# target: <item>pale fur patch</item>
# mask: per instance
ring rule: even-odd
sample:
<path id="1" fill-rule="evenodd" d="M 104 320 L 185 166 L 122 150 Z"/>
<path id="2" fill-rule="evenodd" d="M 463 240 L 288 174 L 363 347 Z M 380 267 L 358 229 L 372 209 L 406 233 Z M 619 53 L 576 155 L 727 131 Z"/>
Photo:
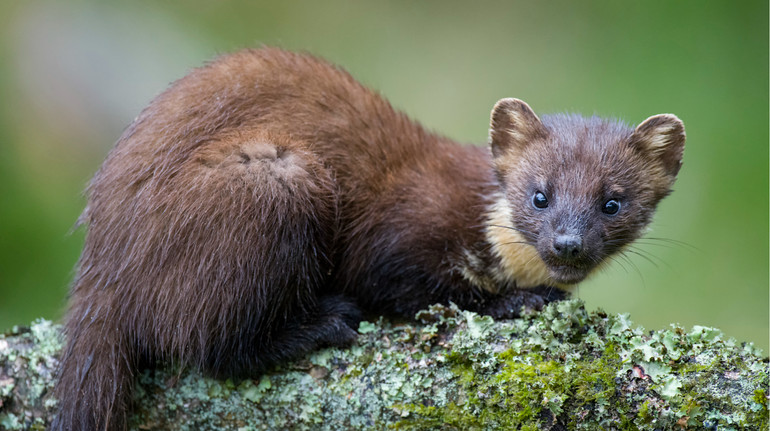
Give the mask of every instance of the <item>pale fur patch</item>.
<path id="1" fill-rule="evenodd" d="M 463 256 L 464 262 L 458 265 L 461 274 L 465 280 L 478 287 L 484 290 L 495 293 L 499 290 L 498 285 L 493 278 L 487 275 L 484 269 L 484 265 L 480 258 L 469 250 L 463 250 Z"/>
<path id="2" fill-rule="evenodd" d="M 550 278 L 548 268 L 542 260 L 534 246 L 525 243 L 525 239 L 522 234 L 514 230 L 511 222 L 513 214 L 508 201 L 501 194 L 496 196 L 494 202 L 488 210 L 487 216 L 486 237 L 494 255 L 499 258 L 500 265 L 493 269 L 492 277 L 497 281 L 496 285 L 503 285 L 514 280 L 518 288 L 529 288 L 541 285 L 558 285 Z"/>

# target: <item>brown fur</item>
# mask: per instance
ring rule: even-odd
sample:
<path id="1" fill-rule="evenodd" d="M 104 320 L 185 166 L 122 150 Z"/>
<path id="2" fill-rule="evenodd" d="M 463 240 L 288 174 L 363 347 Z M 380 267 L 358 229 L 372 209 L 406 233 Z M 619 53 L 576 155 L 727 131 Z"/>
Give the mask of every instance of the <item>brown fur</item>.
<path id="1" fill-rule="evenodd" d="M 52 429 L 125 429 L 134 375 L 141 366 L 172 359 L 217 377 L 254 376 L 269 366 L 326 345 L 346 345 L 355 339 L 360 312 L 408 316 L 432 303 L 453 301 L 461 306 L 498 317 L 516 316 L 521 306 L 537 307 L 564 294 L 554 287 L 579 281 L 610 255 L 641 234 L 659 200 L 667 194 L 678 170 L 684 139 L 682 124 L 673 116 L 653 117 L 634 131 L 615 122 L 575 117 L 538 117 L 521 101 L 506 98 L 494 108 L 490 149 L 462 146 L 426 131 L 341 70 L 315 58 L 274 49 L 258 49 L 225 56 L 179 80 L 150 104 L 124 133 L 88 187 L 89 204 L 82 218 L 89 230 L 72 291 L 66 326 L 68 340 L 56 394 L 62 406 Z M 582 221 L 572 228 L 585 238 L 589 255 L 565 262 L 549 251 L 555 234 L 571 216 Z M 553 211 L 532 211 L 531 193 L 540 187 L 557 197 Z M 625 212 L 607 220 L 595 211 L 604 199 L 623 196 Z"/>

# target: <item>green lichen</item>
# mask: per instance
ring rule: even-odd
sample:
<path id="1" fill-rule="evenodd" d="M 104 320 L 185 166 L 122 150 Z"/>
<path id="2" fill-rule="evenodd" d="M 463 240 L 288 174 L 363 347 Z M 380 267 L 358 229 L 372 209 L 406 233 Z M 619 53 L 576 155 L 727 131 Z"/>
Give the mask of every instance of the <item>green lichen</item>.
<path id="1" fill-rule="evenodd" d="M 49 321 L 39 319 L 28 327 L 15 326 L 9 333 L 0 334 L 0 429 L 44 429 L 47 419 L 56 408 L 56 401 L 46 395 L 51 391 L 58 366 L 58 353 L 62 347 L 60 328 Z"/>
<path id="2" fill-rule="evenodd" d="M 251 379 L 218 381 L 178 367 L 141 371 L 135 389 L 135 412 L 130 422 L 133 429 L 215 430 L 220 429 L 256 430 L 439 429 L 477 430 L 496 429 L 546 429 L 559 426 L 574 430 L 735 429 L 766 429 L 768 410 L 768 362 L 755 348 L 725 338 L 718 330 L 701 326 L 686 330 L 674 324 L 667 330 L 648 332 L 634 325 L 628 316 L 586 311 L 579 300 L 557 302 L 517 320 L 500 321 L 452 307 L 434 306 L 417 314 L 416 322 L 395 322 L 384 319 L 360 324 L 358 343 L 346 349 L 325 349 Z M 48 396 L 61 342 L 57 327 L 41 320 L 28 329 L 19 328 L 15 334 L 0 337 L 0 429 L 43 429 L 57 402 Z"/>
<path id="3" fill-rule="evenodd" d="M 22 425 L 17 416 L 12 413 L 2 413 L 0 416 L 0 429 L 9 430 L 19 430 L 23 429 Z"/>
<path id="4" fill-rule="evenodd" d="M 400 422 L 400 426 L 409 429 L 425 425 L 428 418 L 430 424 L 448 424 L 458 429 L 538 429 L 551 424 L 568 409 L 582 411 L 580 420 L 587 421 L 612 407 L 618 409 L 615 384 L 616 369 L 620 362 L 619 357 L 610 351 L 597 357 L 578 361 L 546 360 L 538 353 L 521 354 L 513 349 L 496 354 L 499 366 L 493 373 L 481 372 L 473 361 L 464 361 L 462 356 L 452 355 L 455 364 L 454 371 L 465 395 L 460 403 L 452 402 L 443 409 L 416 405 L 402 407 L 417 414 L 416 418 Z M 579 424 L 567 422 L 573 427 Z"/>
<path id="5" fill-rule="evenodd" d="M 467 335 L 459 329 L 454 339 L 458 341 L 449 357 L 454 363 L 455 382 L 461 387 L 462 399 L 442 406 L 413 404 L 399 407 L 414 413 L 413 417 L 399 422 L 399 428 L 420 429 L 440 424 L 448 424 L 457 429 L 543 429 L 558 423 L 570 429 L 627 429 L 631 430 L 718 427 L 734 429 L 764 429 L 767 425 L 767 401 L 762 392 L 755 392 L 751 402 L 745 399 L 752 384 L 767 387 L 768 373 L 767 360 L 757 360 L 753 346 L 739 348 L 714 328 L 696 327 L 687 332 L 675 325 L 669 330 L 646 333 L 640 328 L 634 327 L 626 315 L 610 316 L 602 312 L 587 313 L 578 301 L 565 301 L 548 307 L 541 313 L 502 329 L 515 337 L 507 350 L 497 353 L 495 359 L 478 350 L 472 341 L 486 338 L 476 318 L 466 313 Z M 749 356 L 751 365 L 738 367 Z M 736 397 L 719 395 L 725 389 Z"/>

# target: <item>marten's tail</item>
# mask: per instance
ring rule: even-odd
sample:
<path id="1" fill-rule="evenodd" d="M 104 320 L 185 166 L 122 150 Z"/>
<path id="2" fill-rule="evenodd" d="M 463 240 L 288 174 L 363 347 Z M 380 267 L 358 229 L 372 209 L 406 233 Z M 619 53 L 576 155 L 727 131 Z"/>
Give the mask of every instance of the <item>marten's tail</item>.
<path id="1" fill-rule="evenodd" d="M 66 329 L 67 344 L 62 356 L 62 366 L 58 382 L 55 388 L 55 395 L 59 403 L 59 412 L 52 423 L 51 430 L 58 431 L 103 430 L 117 430 L 126 429 L 127 412 L 130 401 L 135 372 L 137 368 L 138 354 L 124 333 L 117 329 L 115 319 L 107 319 L 99 314 L 105 311 L 95 307 L 86 307 L 71 310 Z"/>

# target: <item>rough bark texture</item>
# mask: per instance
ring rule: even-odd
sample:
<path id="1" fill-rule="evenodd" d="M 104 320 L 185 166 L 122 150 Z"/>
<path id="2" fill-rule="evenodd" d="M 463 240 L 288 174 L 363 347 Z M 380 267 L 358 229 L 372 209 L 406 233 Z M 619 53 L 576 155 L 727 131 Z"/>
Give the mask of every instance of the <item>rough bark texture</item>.
<path id="1" fill-rule="evenodd" d="M 327 349 L 248 381 L 216 381 L 176 367 L 143 371 L 138 377 L 132 429 L 184 430 L 251 429 L 406 429 L 477 430 L 498 429 L 610 429 L 652 430 L 685 429 L 766 429 L 768 424 L 768 359 L 750 345 L 727 339 L 716 329 L 696 326 L 688 331 L 673 324 L 669 330 L 647 332 L 631 323 L 626 315 L 609 315 L 601 311 L 587 313 L 580 301 L 574 300 L 548 305 L 544 310 L 513 321 L 500 321 L 450 307 L 435 306 L 418 314 L 417 322 L 362 322 L 358 344 L 348 349 Z M 59 327 L 41 319 L 27 328 L 16 328 L 0 337 L 0 430 L 45 429 L 55 411 L 56 401 L 50 397 L 62 342 Z"/>

